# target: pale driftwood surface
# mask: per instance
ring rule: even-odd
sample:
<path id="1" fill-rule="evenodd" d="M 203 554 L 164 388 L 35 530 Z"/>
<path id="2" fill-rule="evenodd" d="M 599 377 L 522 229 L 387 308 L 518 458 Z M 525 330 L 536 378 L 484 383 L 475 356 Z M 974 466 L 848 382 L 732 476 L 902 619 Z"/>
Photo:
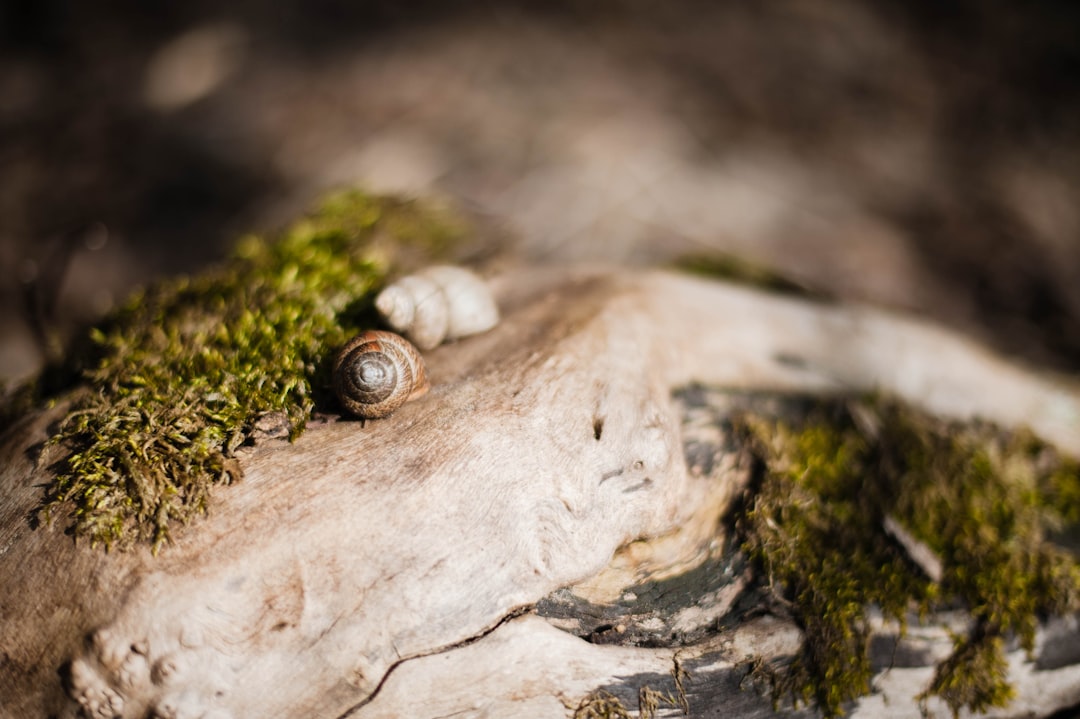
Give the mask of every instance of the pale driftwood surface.
<path id="1" fill-rule="evenodd" d="M 713 541 L 716 519 L 737 487 L 740 474 L 687 472 L 681 415 L 671 392 L 692 382 L 740 388 L 810 390 L 884 389 L 944 415 L 1026 424 L 1071 453 L 1080 453 L 1080 399 L 1074 387 L 1028 373 L 941 329 L 870 309 L 809 303 L 670 274 L 584 269 L 510 272 L 494 281 L 505 320 L 494 331 L 427 353 L 433 390 L 383 422 L 332 422 L 311 427 L 297 442 L 267 441 L 243 453 L 244 481 L 217 491 L 209 517 L 195 522 L 155 559 L 146 549 L 109 554 L 29 521 L 48 476 L 34 467 L 36 452 L 62 407 L 29 419 L 6 436 L 0 480 L 0 711 L 5 716 L 175 717 L 508 716 L 565 716 L 586 692 L 636 676 L 668 677 L 676 651 L 700 683 L 687 688 L 694 716 L 733 716 L 724 707 L 745 707 L 745 716 L 769 710 L 766 700 L 738 689 L 737 665 L 751 650 L 778 656 L 791 649 L 791 628 L 762 631 L 759 623 L 676 650 L 594 646 L 525 611 L 564 587 L 593 602 L 615 595 L 646 572 L 659 577 L 723 552 Z M 1035 692 L 1040 714 L 1080 699 L 1064 692 Z M 912 698 L 889 695 L 889 710 L 911 711 Z M 1073 671 L 1075 656 L 1055 672 Z"/>

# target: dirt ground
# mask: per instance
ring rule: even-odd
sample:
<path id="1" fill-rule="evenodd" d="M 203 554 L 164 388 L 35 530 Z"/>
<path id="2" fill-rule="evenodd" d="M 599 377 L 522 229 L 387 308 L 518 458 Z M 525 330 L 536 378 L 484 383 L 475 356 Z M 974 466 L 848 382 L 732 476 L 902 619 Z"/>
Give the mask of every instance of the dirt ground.
<path id="1" fill-rule="evenodd" d="M 728 253 L 770 266 L 811 287 L 931 315 L 1035 363 L 1074 373 L 1080 368 L 1080 5 L 1073 2 L 878 2 L 811 0 L 787 3 L 608 0 L 537 2 L 287 2 L 82 3 L 18 0 L 0 4 L 0 378 L 17 379 L 34 371 L 48 350 L 122 299 L 132 287 L 164 274 L 193 271 L 222 256 L 239 232 L 277 227 L 327 189 L 356 183 L 379 191 L 446 195 L 509 229 L 530 261 L 596 260 L 655 264 L 686 253 Z"/>

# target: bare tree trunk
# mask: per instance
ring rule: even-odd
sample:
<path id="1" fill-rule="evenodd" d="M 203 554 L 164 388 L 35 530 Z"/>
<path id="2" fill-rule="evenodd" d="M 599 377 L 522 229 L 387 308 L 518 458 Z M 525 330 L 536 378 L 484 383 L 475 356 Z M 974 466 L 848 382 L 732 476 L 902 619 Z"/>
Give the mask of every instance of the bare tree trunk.
<path id="1" fill-rule="evenodd" d="M 244 481 L 217 490 L 208 516 L 187 526 L 157 558 L 144 549 L 107 553 L 31 520 L 50 472 L 34 460 L 63 406 L 44 410 L 11 430 L 0 449 L 0 711 L 4 716 L 173 717 L 300 717 L 569 716 L 585 696 L 604 687 L 626 704 L 652 701 L 661 714 L 748 716 L 769 713 L 769 700 L 739 687 L 746 655 L 790 655 L 799 631 L 789 622 L 762 616 L 680 648 L 599 647 L 559 628 L 581 629 L 563 587 L 576 597 L 611 597 L 642 576 L 678 575 L 724 553 L 715 522 L 745 483 L 746 471 L 734 463 L 704 476 L 686 471 L 684 420 L 672 391 L 693 382 L 730 388 L 812 391 L 884 390 L 945 416 L 1027 425 L 1071 455 L 1080 454 L 1080 395 L 1074 387 L 1029 373 L 946 331 L 872 309 L 805 302 L 665 273 L 565 269 L 511 272 L 494 281 L 505 320 L 491 332 L 428 353 L 432 391 L 382 422 L 337 421 L 314 425 L 295 443 L 272 440 L 243 451 Z M 1080 701 L 1080 656 L 1060 650 L 1077 636 L 1075 619 L 1050 625 L 1031 665 L 1011 654 L 1019 700 L 1001 715 L 1043 714 Z M 940 628 L 902 640 L 911 663 L 879 676 L 882 692 L 859 705 L 864 716 L 917 714 L 915 699 L 949 635 Z M 658 620 L 693 630 L 714 626 L 735 591 L 713 586 L 690 602 L 696 614 L 658 605 Z M 897 629 L 882 623 L 879 633 L 891 654 Z"/>

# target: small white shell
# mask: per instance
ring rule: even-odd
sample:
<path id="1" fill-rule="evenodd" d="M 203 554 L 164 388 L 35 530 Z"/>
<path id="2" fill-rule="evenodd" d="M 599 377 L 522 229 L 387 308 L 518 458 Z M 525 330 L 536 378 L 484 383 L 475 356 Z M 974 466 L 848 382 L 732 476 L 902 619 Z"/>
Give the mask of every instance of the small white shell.
<path id="1" fill-rule="evenodd" d="M 443 265 L 429 267 L 413 275 L 406 276 L 387 287 L 376 297 L 375 306 L 388 325 L 407 336 L 418 347 L 425 350 L 433 348 L 445 340 L 459 338 L 489 330 L 497 324 L 499 315 L 491 290 L 477 274 L 460 267 Z"/>

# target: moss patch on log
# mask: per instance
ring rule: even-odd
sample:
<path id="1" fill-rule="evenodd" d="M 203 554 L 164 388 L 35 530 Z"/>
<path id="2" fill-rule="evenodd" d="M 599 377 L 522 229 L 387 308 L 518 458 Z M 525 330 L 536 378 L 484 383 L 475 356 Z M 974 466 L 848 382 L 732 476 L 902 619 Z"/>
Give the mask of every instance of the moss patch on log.
<path id="1" fill-rule="evenodd" d="M 360 326 L 371 321 L 371 298 L 389 274 L 418 263 L 444 257 L 467 236 L 464 221 L 434 206 L 350 191 L 330 198 L 317 211 L 295 223 L 274 242 L 254 235 L 241 239 L 229 261 L 198 276 L 160 282 L 141 291 L 91 331 L 88 351 L 71 357 L 83 384 L 49 444 L 64 448 L 41 509 L 45 519 L 69 515 L 74 535 L 107 546 L 125 547 L 144 540 L 156 550 L 169 539 L 170 528 L 206 511 L 210 488 L 236 480 L 240 471 L 233 452 L 248 439 L 257 419 L 276 412 L 287 423 L 292 439 L 302 432 L 313 407 L 328 401 L 327 358 Z"/>
<path id="2" fill-rule="evenodd" d="M 833 299 L 825 292 L 800 283 L 766 266 L 760 265 L 739 256 L 719 253 L 689 255 L 678 258 L 673 265 L 675 269 L 694 275 L 752 287 L 778 294 L 798 296 L 809 300 L 826 301 Z"/>
<path id="3" fill-rule="evenodd" d="M 956 637 L 953 654 L 940 664 L 922 699 L 938 695 L 955 713 L 964 708 L 977 712 L 1007 704 L 1013 693 L 1006 678 L 1005 642 L 1014 638 L 1031 652 L 1039 619 L 1080 609 L 1080 566 L 1075 555 L 1050 541 L 1053 534 L 1079 519 L 1076 500 L 1080 485 L 1078 465 L 1024 431 L 1008 433 L 990 425 L 945 422 L 886 399 L 825 401 L 797 424 L 747 415 L 741 421 L 760 469 L 760 484 L 737 524 L 746 552 L 759 564 L 766 581 L 804 629 L 804 644 L 790 665 L 778 674 L 758 662 L 757 673 L 772 689 L 775 700 L 787 696 L 819 707 L 826 716 L 842 715 L 845 704 L 869 692 L 873 672 L 868 655 L 867 609 L 873 606 L 900 622 L 945 607 L 965 606 L 971 617 L 970 631 Z M 912 540 L 936 561 L 929 568 L 912 550 Z M 910 536 L 906 545 L 887 529 L 890 524 Z"/>

